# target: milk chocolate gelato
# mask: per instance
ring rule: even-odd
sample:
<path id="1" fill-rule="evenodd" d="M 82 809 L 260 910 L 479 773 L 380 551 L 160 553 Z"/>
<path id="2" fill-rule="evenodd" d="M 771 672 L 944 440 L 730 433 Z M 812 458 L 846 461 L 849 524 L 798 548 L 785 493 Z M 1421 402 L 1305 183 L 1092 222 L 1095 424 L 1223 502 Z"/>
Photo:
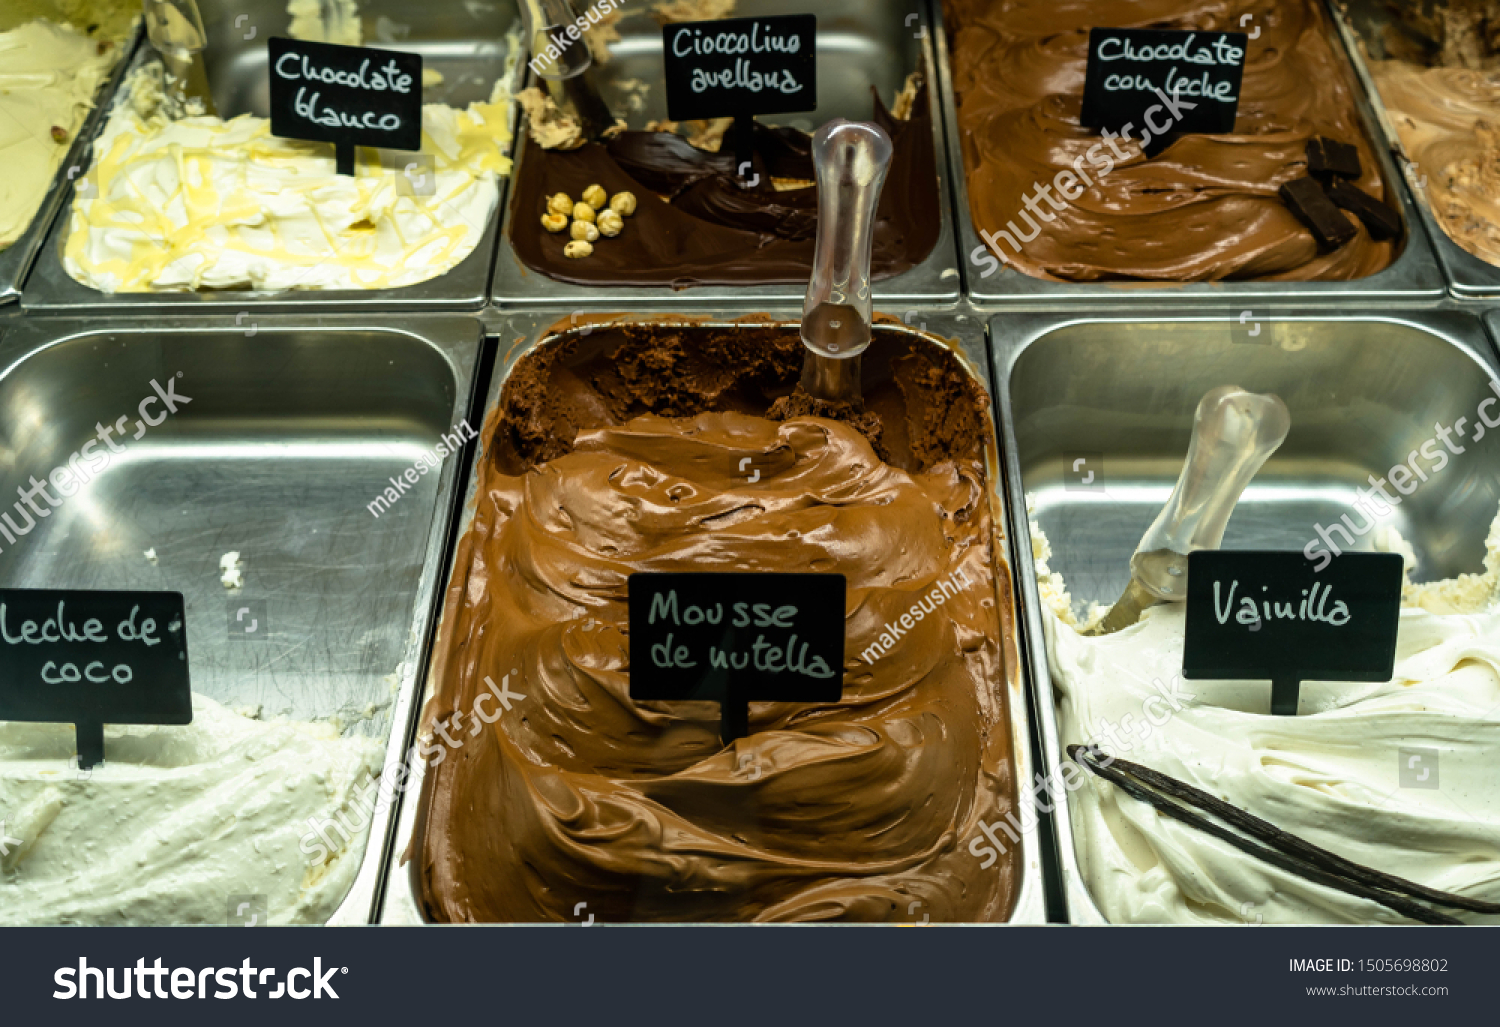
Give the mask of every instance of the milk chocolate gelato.
<path id="1" fill-rule="evenodd" d="M 498 410 L 487 425 L 474 522 L 459 544 L 425 722 L 460 742 L 429 761 L 413 853 L 422 906 L 433 921 L 576 921 L 585 913 L 600 921 L 988 921 L 1008 918 L 1020 873 L 1013 853 L 990 866 L 968 851 L 982 821 L 1000 820 L 1016 806 L 1006 682 L 1016 666 L 1012 607 L 998 518 L 987 483 L 988 399 L 949 350 L 902 332 L 880 332 L 864 359 L 866 407 L 860 428 L 824 417 L 767 415 L 797 384 L 803 354 L 796 327 L 700 328 L 640 324 L 594 328 L 529 352 L 507 381 Z M 723 745 L 717 704 L 631 701 L 626 578 L 637 571 L 841 572 L 848 583 L 843 700 L 829 704 L 751 703 L 748 736 Z M 493 724 L 472 720 L 476 698 L 500 688 L 525 698 L 483 707 Z M 915 607 L 927 612 L 882 654 L 881 634 Z M 946 581 L 942 606 L 930 597 Z"/>
<path id="2" fill-rule="evenodd" d="M 1400 15 L 1384 32 L 1383 48 L 1388 59 L 1371 61 L 1369 66 L 1407 157 L 1415 163 L 1414 173 L 1419 187 L 1424 188 L 1435 217 L 1453 241 L 1476 257 L 1500 266 L 1500 0 L 1454 0 L 1427 15 L 1411 4 L 1391 5 L 1389 10 Z"/>
<path id="3" fill-rule="evenodd" d="M 716 151 L 701 148 L 671 131 L 625 131 L 604 142 L 588 142 L 573 149 L 545 149 L 527 135 L 511 202 L 510 236 L 517 257 L 528 267 L 557 280 L 584 285 L 647 286 L 741 285 L 805 282 L 811 271 L 818 199 L 807 132 L 755 123 L 751 187 L 744 188 L 736 168 L 735 128 L 729 127 Z M 935 246 L 941 226 L 936 157 L 926 86 L 919 88 L 908 119 L 894 116 L 872 89 L 873 119 L 891 135 L 895 149 L 874 225 L 872 273 L 877 280 L 904 272 L 922 262 Z M 550 234 L 539 225 L 550 195 L 561 192 L 576 199 L 592 184 L 612 195 L 630 191 L 640 206 L 619 236 L 597 240 L 589 257 L 573 260 L 564 255 L 568 234 Z"/>
<path id="4" fill-rule="evenodd" d="M 1352 78 L 1327 18 L 1314 0 L 1290 0 L 1272 5 L 1241 0 L 946 0 L 944 8 L 953 59 L 953 80 L 973 224 L 999 259 L 1036 278 L 1073 281 L 1349 280 L 1373 274 L 1390 264 L 1401 241 L 1375 241 L 1351 214 L 1357 236 L 1330 252 L 1321 252 L 1313 236 L 1277 197 L 1280 186 L 1306 174 L 1306 144 L 1311 137 L 1323 136 L 1358 146 L 1363 174 L 1355 184 L 1375 199 L 1392 202 L 1353 101 Z M 1232 135 L 1181 134 L 1156 156 L 1146 157 L 1136 139 L 1109 144 L 1079 121 L 1091 27 L 1252 32 Z M 1035 203 L 1034 190 L 1083 171 L 1078 180 L 1063 180 L 1076 197 L 1058 204 Z"/>

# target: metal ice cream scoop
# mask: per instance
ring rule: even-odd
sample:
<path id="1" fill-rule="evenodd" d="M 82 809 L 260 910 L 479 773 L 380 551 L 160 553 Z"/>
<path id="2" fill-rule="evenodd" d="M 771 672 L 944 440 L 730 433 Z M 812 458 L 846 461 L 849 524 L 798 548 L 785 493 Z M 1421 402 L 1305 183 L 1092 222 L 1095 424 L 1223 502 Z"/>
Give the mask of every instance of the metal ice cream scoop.
<path id="1" fill-rule="evenodd" d="M 169 117 L 180 118 L 186 114 L 188 100 L 201 101 L 204 114 L 214 115 L 216 111 L 202 54 L 206 47 L 206 33 L 195 0 L 143 0 L 143 12 L 149 40 L 161 56 L 167 74 L 165 91 Z"/>
<path id="2" fill-rule="evenodd" d="M 1196 550 L 1219 548 L 1230 516 L 1248 483 L 1285 439 L 1291 425 L 1286 405 L 1274 394 L 1254 394 L 1235 386 L 1223 386 L 1206 393 L 1198 405 L 1187 457 L 1170 499 L 1143 536 L 1131 559 L 1131 582 L 1103 620 L 1096 633 L 1107 634 L 1135 624 L 1144 609 L 1164 601 L 1186 600 L 1188 554 Z"/>
<path id="3" fill-rule="evenodd" d="M 859 355 L 870 345 L 873 308 L 870 274 L 875 212 L 894 149 L 888 134 L 877 125 L 836 119 L 819 128 L 810 143 L 818 190 L 818 215 L 813 269 L 804 301 L 800 335 L 807 349 L 801 386 L 813 397 L 834 402 L 860 399 Z"/>

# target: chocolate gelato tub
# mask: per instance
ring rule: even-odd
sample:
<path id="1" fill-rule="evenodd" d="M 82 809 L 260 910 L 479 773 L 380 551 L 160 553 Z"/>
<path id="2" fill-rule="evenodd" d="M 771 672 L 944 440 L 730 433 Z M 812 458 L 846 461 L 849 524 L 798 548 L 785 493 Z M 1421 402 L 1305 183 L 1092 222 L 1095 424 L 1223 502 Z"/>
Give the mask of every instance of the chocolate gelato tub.
<path id="1" fill-rule="evenodd" d="M 731 138 L 716 153 L 693 147 L 679 136 L 641 130 L 667 118 L 660 23 L 642 5 L 612 27 L 620 38 L 607 44 L 608 60 L 590 69 L 611 112 L 631 129 L 606 145 L 588 144 L 578 150 L 542 150 L 522 128 L 517 135 L 517 162 L 496 264 L 493 294 L 497 306 L 646 304 L 660 306 L 800 302 L 811 268 L 816 202 L 806 136 L 836 116 L 863 122 L 883 118 L 896 146 L 874 229 L 873 269 L 880 303 L 946 303 L 960 295 L 936 68 L 923 4 L 910 0 L 879 0 L 843 9 L 816 11 L 818 108 L 809 112 L 761 116 L 756 136 L 758 181 L 747 191 L 735 176 Z M 585 188 L 598 184 L 611 195 L 629 190 L 639 203 L 616 237 L 596 239 L 590 256 L 573 260 L 562 255 L 569 233 L 548 234 L 540 223 L 549 197 L 562 191 L 576 202 Z M 810 13 L 792 0 L 742 0 L 733 17 Z M 902 119 L 889 114 L 914 72 L 925 79 Z M 771 125 L 796 131 L 774 135 Z"/>
<path id="2" fill-rule="evenodd" d="M 491 186 L 477 170 L 475 107 L 487 104 L 497 83 L 503 83 L 499 106 L 510 127 L 515 123 L 510 94 L 521 69 L 509 41 L 519 38 L 520 12 L 514 0 L 480 4 L 444 4 L 416 11 L 399 0 L 362 0 L 355 20 L 326 27 L 336 42 L 355 41 L 421 55 L 424 69 L 424 135 L 448 157 L 361 148 L 359 179 L 332 175 L 332 146 L 279 141 L 256 126 L 235 122 L 237 115 L 270 116 L 267 38 L 291 34 L 286 0 L 251 0 L 243 5 L 204 5 L 209 83 L 221 122 L 206 129 L 175 120 L 164 130 L 154 108 L 144 106 L 155 90 L 145 81 L 138 99 L 129 78 L 116 96 L 111 115 L 139 110 L 138 123 L 122 122 L 115 168 L 119 189 L 94 190 L 86 243 L 73 193 L 69 192 L 27 283 L 26 308 L 47 312 L 207 312 L 248 316 L 257 311 L 474 311 L 485 305 L 507 175 Z M 196 207 L 183 228 L 175 213 L 180 187 L 168 197 L 160 162 L 160 147 L 187 149 L 215 180 L 208 194 L 228 196 L 255 209 L 252 222 L 239 211 L 209 211 L 208 227 L 200 229 Z M 124 234 L 132 218 L 167 217 L 172 250 Z M 104 291 L 74 277 L 65 261 L 91 276 L 123 280 L 121 291 Z M 447 272 L 409 284 L 380 287 L 378 283 L 416 278 L 425 261 L 440 266 L 456 259 Z M 160 63 L 154 48 L 143 41 L 131 71 Z M 291 169 L 323 177 L 327 183 L 304 193 Z M 303 258 L 332 239 L 334 257 Z M 127 205 L 139 190 L 152 201 L 138 212 Z M 129 292 L 145 282 L 166 280 L 172 288 Z M 370 288 L 340 287 L 352 277 L 376 284 Z M 402 254 L 409 240 L 427 240 L 417 252 Z M 487 218 L 482 195 L 498 189 Z M 353 196 L 334 187 L 357 181 Z M 382 172 L 363 162 L 378 154 Z M 113 119 L 105 117 L 99 131 L 108 133 Z M 473 244 L 462 258 L 451 251 Z M 364 210 L 365 220 L 343 224 Z M 257 290 L 256 281 L 276 283 Z"/>
<path id="3" fill-rule="evenodd" d="M 232 330 L 187 318 L 98 321 L 16 319 L 5 324 L 0 349 L 0 438 L 4 439 L 6 500 L 0 518 L 0 582 L 4 587 L 176 591 L 184 595 L 194 716 L 184 727 L 105 726 L 105 762 L 80 773 L 70 725 L 0 722 L 0 814 L 27 846 L 20 861 L 8 860 L 2 923 L 112 924 L 371 922 L 394 812 L 371 788 L 372 776 L 400 757 L 408 731 L 463 465 L 437 449 L 469 416 L 483 331 L 477 319 L 389 316 L 380 322 L 269 316 Z M 36 505 L 14 501 L 19 486 Z"/>
<path id="4" fill-rule="evenodd" d="M 1473 0 L 1432 8 L 1425 17 L 1395 18 L 1392 4 L 1353 0 L 1340 0 L 1338 20 L 1375 114 L 1405 176 L 1421 218 L 1456 298 L 1500 297 L 1500 42 L 1478 38 L 1486 26 L 1492 35 L 1500 34 L 1500 4 Z M 1461 12 L 1458 18 L 1445 21 L 1436 15 Z"/>
<path id="5" fill-rule="evenodd" d="M 41 250 L 51 224 L 70 196 L 69 183 L 87 168 L 91 141 L 123 75 L 137 41 L 142 36 L 138 28 L 125 39 L 115 43 L 123 52 L 106 82 L 102 84 L 94 98 L 95 106 L 85 117 L 80 128 L 73 138 L 44 198 L 25 229 L 11 245 L 0 250 L 0 308 L 20 300 L 22 284 Z M 17 130 L 26 131 L 20 126 L 12 126 Z"/>
<path id="6" fill-rule="evenodd" d="M 1143 8 L 1098 0 L 1062 7 L 1039 0 L 948 0 L 933 4 L 946 123 L 954 163 L 961 263 L 970 295 L 980 306 L 1049 302 L 1098 308 L 1127 303 L 1232 303 L 1251 310 L 1295 297 L 1367 305 L 1440 296 L 1446 287 L 1440 269 L 1399 185 L 1391 155 L 1371 143 L 1379 137 L 1331 20 L 1317 0 L 1298 0 L 1273 12 L 1238 2 L 1225 8 L 1167 0 Z M 1098 136 L 1078 128 L 1088 27 L 1146 27 L 1254 32 L 1234 135 L 1181 135 L 1156 157 L 1144 158 L 1134 138 L 1115 160 Z M 1278 186 L 1306 175 L 1305 141 L 1321 134 L 1355 146 L 1362 160 L 1358 188 L 1395 208 L 1404 226 L 1396 239 L 1376 240 L 1362 224 L 1341 247 L 1324 253 L 1277 194 Z M 1034 209 L 1022 199 L 1037 182 L 1059 190 L 1061 197 Z"/>
<path id="7" fill-rule="evenodd" d="M 925 332 L 885 319 L 864 359 L 866 412 L 852 421 L 797 416 L 796 403 L 768 404 L 792 391 L 802 360 L 796 324 L 754 317 L 594 315 L 557 322 L 542 314 L 507 318 L 418 737 L 425 754 L 404 800 L 381 922 L 1043 921 L 1042 874 L 1034 823 L 1016 807 L 1015 782 L 1029 779 L 1028 721 L 1011 628 L 1009 546 L 999 526 L 1003 499 L 985 384 L 983 340 L 970 318 L 932 313 Z M 724 746 L 715 704 L 632 702 L 625 644 L 625 583 L 631 572 L 673 569 L 841 571 L 848 581 L 844 699 L 832 704 L 751 704 L 750 735 Z M 927 598 L 938 577 L 966 586 L 918 628 L 920 647 L 871 648 L 881 624 Z"/>
<path id="8" fill-rule="evenodd" d="M 1065 684 L 1080 680 L 1080 640 L 1053 615 L 1060 585 L 1071 590 L 1073 603 L 1113 604 L 1129 580 L 1129 556 L 1173 489 L 1187 449 L 1195 407 L 1208 389 L 1229 384 L 1279 395 L 1291 412 L 1291 434 L 1250 484 L 1228 524 L 1223 548 L 1302 550 L 1325 529 L 1336 544 L 1346 523 L 1359 551 L 1410 547 L 1416 581 L 1443 579 L 1488 567 L 1486 535 L 1500 503 L 1500 436 L 1477 425 L 1491 408 L 1500 365 L 1476 318 L 1455 312 L 1335 317 L 1290 311 L 1251 339 L 1226 320 L 1188 313 L 1140 318 L 1017 314 L 990 323 L 1016 551 L 1045 553 L 1046 576 L 1029 559 L 1017 562 L 1022 619 L 1041 744 L 1042 773 L 1063 763 Z M 1411 745 L 1443 749 L 1445 797 L 1468 804 L 1471 815 L 1434 810 L 1392 858 L 1389 833 L 1401 831 L 1415 801 L 1437 793 L 1399 790 L 1397 758 L 1379 741 L 1355 735 L 1372 717 L 1316 704 L 1337 686 L 1306 682 L 1299 717 L 1246 717 L 1265 744 L 1254 749 L 1276 804 L 1251 811 L 1349 858 L 1432 886 L 1482 896 L 1484 887 L 1450 876 L 1465 873 L 1460 827 L 1482 832 L 1490 812 L 1469 800 L 1461 748 L 1436 727 L 1408 727 Z M 1189 852 L 1208 836 L 1146 826 L 1143 837 L 1170 840 L 1131 852 L 1132 870 L 1099 831 L 1092 783 L 1081 792 L 1059 788 L 1055 826 L 1070 920 L 1097 924 L 1113 902 L 1121 920 L 1251 923 L 1305 919 L 1340 921 L 1380 918 L 1298 880 L 1259 893 L 1264 867 L 1224 845 L 1221 863 L 1177 861 L 1176 843 Z M 1188 778 L 1171 760 L 1181 727 L 1199 727 L 1207 715 L 1230 721 L 1269 709 L 1270 683 L 1242 685 L 1244 705 L 1213 699 L 1223 682 L 1171 680 L 1181 669 L 1181 651 L 1140 649 L 1158 628 L 1154 613 L 1147 622 L 1095 640 L 1094 685 L 1159 674 L 1165 696 L 1181 698 L 1184 709 L 1165 708 L 1166 698 L 1133 707 L 1143 741 L 1121 728 L 1133 751 L 1102 742 L 1114 755 Z M 1420 464 L 1429 476 L 1367 532 L 1359 490 L 1426 447 Z M 1240 736 L 1229 733 L 1181 758 L 1194 768 L 1238 767 Z M 1344 723 L 1345 747 L 1286 741 L 1279 732 L 1313 732 Z M 1471 733 L 1483 752 L 1493 753 L 1500 726 L 1482 719 Z M 1393 808 L 1372 814 L 1357 800 L 1363 789 L 1391 794 Z M 1248 806 L 1235 778 L 1197 785 Z M 1319 810 L 1313 826 L 1297 820 L 1308 798 L 1349 803 Z M 1466 722 L 1428 696 L 1433 721 Z M 1368 765 L 1337 764 L 1362 748 L 1380 755 Z M 1435 426 L 1444 426 L 1461 455 L 1442 449 Z M 1386 841 L 1384 858 L 1362 848 L 1361 838 Z M 1112 822 L 1122 840 L 1138 828 L 1118 818 Z M 1450 682 L 1438 695 L 1465 696 L 1462 682 Z M 1075 643 L 1048 645 L 1048 626 Z M 1176 825 L 1138 803 L 1150 823 Z M 1326 779 L 1326 796 L 1312 793 Z M 1470 852 L 1493 849 L 1475 841 Z"/>

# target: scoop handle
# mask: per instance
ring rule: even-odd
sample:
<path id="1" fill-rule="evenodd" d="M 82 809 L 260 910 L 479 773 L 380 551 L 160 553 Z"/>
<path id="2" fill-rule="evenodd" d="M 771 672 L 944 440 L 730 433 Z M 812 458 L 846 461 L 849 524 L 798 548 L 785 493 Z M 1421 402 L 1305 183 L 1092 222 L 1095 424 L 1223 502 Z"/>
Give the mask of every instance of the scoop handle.
<path id="1" fill-rule="evenodd" d="M 195 0 L 143 0 L 143 13 L 149 39 L 155 49 L 163 55 L 183 59 L 206 49 L 206 32 Z"/>
<path id="2" fill-rule="evenodd" d="M 870 276 L 875 211 L 893 153 L 893 143 L 885 131 L 876 124 L 834 119 L 815 132 L 811 145 L 818 190 L 818 212 L 813 268 L 804 301 L 801 336 L 806 346 L 816 356 L 841 360 L 860 355 L 870 342 L 873 303 Z"/>
<path id="3" fill-rule="evenodd" d="M 1131 560 L 1132 577 L 1158 598 L 1172 602 L 1187 599 L 1187 555 L 1195 550 L 1219 548 L 1230 517 L 1247 484 L 1287 437 L 1291 420 L 1285 404 L 1274 394 L 1254 394 L 1233 385 L 1216 388 L 1204 395 L 1197 407 L 1190 446 L 1180 476 L 1166 505 L 1143 536 Z"/>
<path id="4" fill-rule="evenodd" d="M 550 33 L 562 33 L 577 20 L 578 16 L 569 0 L 522 0 L 521 6 L 525 23 L 526 39 L 530 47 L 535 71 L 539 78 L 556 81 L 570 79 L 581 74 L 591 66 L 592 59 L 589 47 L 583 39 L 571 40 L 564 35 L 560 54 L 556 57 L 549 57 L 547 51 L 550 44 L 554 45 Z"/>

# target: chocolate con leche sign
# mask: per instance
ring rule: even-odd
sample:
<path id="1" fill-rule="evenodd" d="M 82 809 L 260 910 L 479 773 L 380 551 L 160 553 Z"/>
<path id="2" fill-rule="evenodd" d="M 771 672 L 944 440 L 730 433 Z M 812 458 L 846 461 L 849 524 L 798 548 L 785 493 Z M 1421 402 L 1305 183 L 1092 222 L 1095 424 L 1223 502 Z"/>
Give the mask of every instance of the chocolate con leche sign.
<path id="1" fill-rule="evenodd" d="M 1090 30 L 1086 76 L 1080 120 L 1082 125 L 1118 134 L 1164 136 L 1177 133 L 1224 133 L 1233 132 L 1249 37 L 1245 33 L 1096 28 Z"/>

